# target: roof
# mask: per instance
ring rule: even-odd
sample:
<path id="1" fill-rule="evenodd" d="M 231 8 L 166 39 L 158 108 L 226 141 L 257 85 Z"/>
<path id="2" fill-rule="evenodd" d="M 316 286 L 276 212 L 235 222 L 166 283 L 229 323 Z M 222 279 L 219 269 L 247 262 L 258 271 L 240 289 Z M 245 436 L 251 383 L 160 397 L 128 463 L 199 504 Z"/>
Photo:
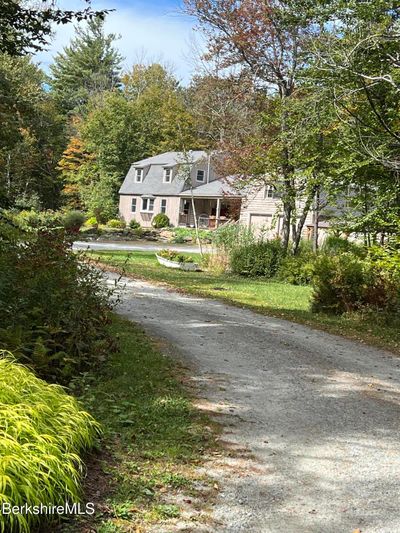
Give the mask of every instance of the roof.
<path id="1" fill-rule="evenodd" d="M 185 182 L 175 175 L 170 183 L 164 183 L 163 180 L 164 167 L 177 165 L 185 162 L 184 152 L 166 152 L 162 154 L 135 162 L 131 166 L 119 191 L 120 194 L 133 194 L 137 195 L 150 194 L 172 196 L 179 195 L 185 188 Z M 189 151 L 189 159 L 191 164 L 208 157 L 206 151 Z M 135 168 L 150 167 L 145 176 L 144 180 L 140 183 L 135 182 Z"/>
<path id="2" fill-rule="evenodd" d="M 170 151 L 172 152 L 167 152 L 151 157 L 138 161 L 133 163 L 132 167 L 138 167 L 152 165 L 173 166 L 177 164 L 186 162 L 184 153 L 180 152 Z M 205 151 L 188 151 L 188 158 L 189 162 L 195 162 L 208 156 Z"/>
<path id="3" fill-rule="evenodd" d="M 198 186 L 193 189 L 193 197 L 198 198 L 220 197 L 229 196 L 239 197 L 242 195 L 237 191 L 223 179 L 217 179 L 203 185 Z M 190 190 L 185 190 L 178 195 L 184 197 L 191 197 L 192 194 Z"/>

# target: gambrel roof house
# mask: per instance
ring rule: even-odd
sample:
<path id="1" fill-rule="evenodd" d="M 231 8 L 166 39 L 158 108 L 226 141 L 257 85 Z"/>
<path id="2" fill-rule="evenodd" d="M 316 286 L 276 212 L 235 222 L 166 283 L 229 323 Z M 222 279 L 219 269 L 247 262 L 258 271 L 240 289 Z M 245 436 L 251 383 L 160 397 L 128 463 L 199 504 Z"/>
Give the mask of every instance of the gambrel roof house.
<path id="1" fill-rule="evenodd" d="M 120 214 L 128 224 L 133 218 L 144 227 L 150 227 L 155 214 L 164 213 L 168 216 L 172 226 L 193 226 L 195 215 L 199 223 L 199 226 L 213 228 L 230 220 L 241 220 L 244 224 L 253 226 L 257 231 L 263 231 L 270 237 L 280 235 L 282 228 L 282 218 L 279 214 L 280 208 L 280 200 L 271 186 L 259 187 L 245 193 L 236 191 L 227 181 L 217 176 L 213 162 L 213 156 L 203 151 L 192 151 L 186 154 L 179 152 L 168 152 L 133 163 L 119 191 L 120 197 L 119 208 Z M 305 226 L 305 235 L 313 225 L 313 214 L 309 213 Z M 194 198 L 194 211 L 191 199 L 192 193 Z"/>

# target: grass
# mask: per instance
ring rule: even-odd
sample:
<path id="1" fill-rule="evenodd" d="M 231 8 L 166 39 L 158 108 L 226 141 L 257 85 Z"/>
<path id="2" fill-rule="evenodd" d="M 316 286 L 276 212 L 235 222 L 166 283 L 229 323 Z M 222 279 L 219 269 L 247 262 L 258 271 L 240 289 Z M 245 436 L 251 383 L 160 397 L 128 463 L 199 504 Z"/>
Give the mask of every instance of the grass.
<path id="1" fill-rule="evenodd" d="M 186 380 L 183 370 L 171 358 L 164 355 L 166 347 L 161 348 L 150 340 L 140 328 L 128 321 L 115 317 L 110 330 L 118 342 L 118 352 L 111 355 L 104 368 L 84 375 L 73 383 L 85 406 L 101 424 L 104 429 L 104 435 L 101 442 L 102 452 L 89 463 L 86 487 L 86 501 L 95 502 L 96 516 L 78 520 L 63 527 L 64 532 L 83 532 L 89 523 L 91 530 L 99 533 L 116 532 L 144 531 L 145 523 L 158 524 L 180 517 L 184 509 L 185 517 L 190 516 L 190 521 L 207 520 L 207 515 L 203 509 L 214 490 L 206 479 L 199 478 L 196 468 L 202 461 L 202 456 L 214 447 L 214 431 L 205 415 L 193 407 L 187 386 L 183 385 Z"/>
<path id="2" fill-rule="evenodd" d="M 209 272 L 184 272 L 180 270 L 168 269 L 158 264 L 153 252 L 135 252 L 129 254 L 121 252 L 95 252 L 90 255 L 99 261 L 118 269 L 124 269 L 126 273 L 135 277 L 159 283 L 163 283 L 187 293 L 220 299 L 239 306 L 250 308 L 260 313 L 277 317 L 304 324 L 336 334 L 341 335 L 384 348 L 400 354 L 400 319 L 388 323 L 387 318 L 376 313 L 350 313 L 339 316 L 334 316 L 321 313 L 311 313 L 310 306 L 312 288 L 305 286 L 298 286 L 260 279 L 252 279 L 226 274 L 216 274 Z M 196 260 L 196 254 L 189 254 Z"/>

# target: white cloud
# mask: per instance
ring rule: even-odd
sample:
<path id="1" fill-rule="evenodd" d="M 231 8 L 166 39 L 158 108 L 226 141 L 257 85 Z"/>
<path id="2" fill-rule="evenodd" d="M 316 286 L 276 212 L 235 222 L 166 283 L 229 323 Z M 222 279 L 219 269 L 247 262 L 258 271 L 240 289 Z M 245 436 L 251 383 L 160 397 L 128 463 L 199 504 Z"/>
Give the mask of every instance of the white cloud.
<path id="1" fill-rule="evenodd" d="M 148 60 L 161 61 L 172 66 L 177 77 L 185 84 L 190 80 L 192 67 L 188 58 L 190 54 L 190 42 L 193 36 L 193 22 L 180 14 L 166 11 L 157 13 L 140 10 L 136 7 L 122 7 L 114 6 L 108 2 L 106 6 L 99 2 L 92 2 L 95 9 L 115 8 L 117 10 L 107 16 L 105 27 L 106 31 L 118 34 L 122 37 L 115 44 L 124 58 L 124 69 L 128 69 L 145 53 Z M 41 64 L 46 71 L 52 61 L 53 57 L 67 45 L 74 34 L 74 28 L 73 24 L 55 27 L 55 36 L 47 50 L 36 55 L 35 60 Z M 78 9 L 83 5 L 75 1 L 68 1 L 68 9 Z"/>

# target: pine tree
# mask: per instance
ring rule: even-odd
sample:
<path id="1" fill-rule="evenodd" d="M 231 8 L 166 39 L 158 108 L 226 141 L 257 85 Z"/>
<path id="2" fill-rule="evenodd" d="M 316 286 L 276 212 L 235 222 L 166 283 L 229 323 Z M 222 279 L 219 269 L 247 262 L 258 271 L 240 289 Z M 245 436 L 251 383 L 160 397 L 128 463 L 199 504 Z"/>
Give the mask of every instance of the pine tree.
<path id="1" fill-rule="evenodd" d="M 65 47 L 63 51 L 56 56 L 54 63 L 51 67 L 52 77 L 51 86 L 55 97 L 61 107 L 64 111 L 82 114 L 90 97 L 118 86 L 120 82 L 121 65 L 122 57 L 112 45 L 116 38 L 116 34 L 104 34 L 104 22 L 98 17 L 89 22 L 86 29 L 78 28 L 76 37 L 72 41 L 70 46 Z"/>

